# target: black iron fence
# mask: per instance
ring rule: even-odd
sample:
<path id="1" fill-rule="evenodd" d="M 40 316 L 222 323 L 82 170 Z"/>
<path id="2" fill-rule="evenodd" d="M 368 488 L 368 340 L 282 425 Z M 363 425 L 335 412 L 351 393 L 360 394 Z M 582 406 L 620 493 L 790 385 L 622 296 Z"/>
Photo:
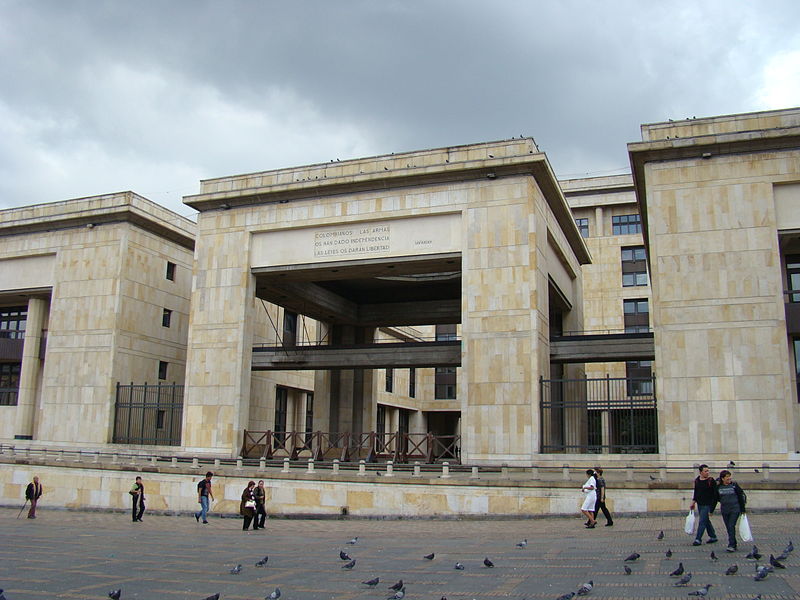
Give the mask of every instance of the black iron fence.
<path id="1" fill-rule="evenodd" d="M 655 377 L 635 378 L 607 378 L 585 379 L 540 380 L 541 394 L 540 412 L 541 422 L 541 453 L 658 453 L 658 432 L 655 385 Z"/>
<path id="2" fill-rule="evenodd" d="M 181 445 L 182 414 L 184 386 L 175 384 L 137 384 L 123 385 L 117 382 L 113 443 L 149 445 Z"/>

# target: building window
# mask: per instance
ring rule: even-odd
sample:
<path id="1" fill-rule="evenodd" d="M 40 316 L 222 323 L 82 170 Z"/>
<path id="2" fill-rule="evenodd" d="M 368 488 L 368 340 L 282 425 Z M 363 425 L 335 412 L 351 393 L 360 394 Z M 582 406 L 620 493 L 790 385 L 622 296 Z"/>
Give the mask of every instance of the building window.
<path id="1" fill-rule="evenodd" d="M 652 396 L 653 392 L 652 369 L 652 365 L 651 361 L 626 361 L 627 392 L 629 396 Z"/>
<path id="2" fill-rule="evenodd" d="M 23 307 L 10 308 L 0 309 L 0 338 L 13 339 L 23 339 L 25 331 L 27 318 L 27 309 Z"/>
<path id="3" fill-rule="evenodd" d="M 0 363 L 0 405 L 7 406 L 16 406 L 18 402 L 19 380 L 21 368 L 21 363 Z"/>
<path id="4" fill-rule="evenodd" d="M 297 327 L 297 313 L 285 310 L 283 320 L 283 335 L 282 345 L 285 347 L 296 347 Z"/>
<path id="5" fill-rule="evenodd" d="M 409 369 L 409 398 L 415 398 L 416 390 L 416 371 L 413 367 Z"/>
<path id="6" fill-rule="evenodd" d="M 622 272 L 622 283 L 623 287 L 639 286 L 648 286 L 647 268 L 645 250 L 643 246 L 635 247 L 623 247 L 621 250 Z"/>
<path id="7" fill-rule="evenodd" d="M 443 325 L 436 325 L 435 330 L 436 341 L 450 341 L 457 340 L 457 324 L 445 324 Z"/>
<path id="8" fill-rule="evenodd" d="M 385 374 L 385 392 L 393 392 L 393 368 L 387 368 Z"/>
<path id="9" fill-rule="evenodd" d="M 166 411 L 164 410 L 158 409 L 156 415 L 156 429 L 164 429 Z"/>
<path id="10" fill-rule="evenodd" d="M 623 301 L 624 323 L 625 333 L 637 333 L 649 331 L 649 304 L 647 299 L 632 299 Z"/>
<path id="11" fill-rule="evenodd" d="M 786 258 L 787 285 L 790 292 L 797 291 L 798 293 L 789 293 L 789 302 L 794 303 L 800 303 L 800 255 L 787 255 Z"/>
<path id="12" fill-rule="evenodd" d="M 435 399 L 447 399 L 449 400 L 456 399 L 456 367 L 437 367 L 435 370 Z"/>
<path id="13" fill-rule="evenodd" d="M 589 238 L 589 218 L 576 218 L 575 222 L 580 233 L 583 238 Z"/>
<path id="14" fill-rule="evenodd" d="M 282 443 L 284 442 L 287 423 L 288 405 L 288 388 L 278 387 L 276 389 L 276 395 L 274 421 L 274 431 L 276 435 L 276 442 L 278 439 Z"/>
<path id="15" fill-rule="evenodd" d="M 167 380 L 167 374 L 168 362 L 164 361 L 159 361 L 158 366 L 158 380 Z"/>
<path id="16" fill-rule="evenodd" d="M 386 408 L 384 405 L 378 404 L 376 410 L 376 452 L 384 452 L 386 440 L 385 438 L 386 428 Z"/>
<path id="17" fill-rule="evenodd" d="M 168 328 L 169 328 L 171 324 L 171 320 L 172 310 L 168 309 L 164 308 L 166 309 L 163 309 L 162 320 L 162 326 Z"/>
<path id="18" fill-rule="evenodd" d="M 306 395 L 305 418 L 305 422 L 306 444 L 310 444 L 313 431 L 313 410 L 314 396 L 312 392 L 307 392 Z"/>
<path id="19" fill-rule="evenodd" d="M 628 215 L 624 215 L 612 216 L 612 234 L 615 235 L 636 234 L 641 233 L 641 223 L 639 214 L 630 214 Z"/>
<path id="20" fill-rule="evenodd" d="M 798 401 L 800 404 L 800 338 L 795 338 L 797 339 L 793 339 L 793 345 L 795 361 L 796 384 L 798 395 Z M 0 384 L 0 389 L 2 388 L 2 384 Z"/>
<path id="21" fill-rule="evenodd" d="M 166 267 L 166 279 L 171 281 L 175 281 L 175 274 L 176 264 L 167 260 Z"/>

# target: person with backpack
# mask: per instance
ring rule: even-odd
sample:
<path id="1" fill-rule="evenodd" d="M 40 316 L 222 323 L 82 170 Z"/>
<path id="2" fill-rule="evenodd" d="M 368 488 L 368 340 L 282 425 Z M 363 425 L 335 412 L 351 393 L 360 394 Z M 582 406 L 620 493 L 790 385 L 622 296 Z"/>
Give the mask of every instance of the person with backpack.
<path id="1" fill-rule="evenodd" d="M 728 535 L 728 546 L 725 551 L 731 552 L 735 552 L 737 548 L 736 533 L 736 526 L 741 514 L 745 514 L 746 502 L 746 495 L 740 486 L 736 482 L 732 481 L 732 475 L 730 471 L 726 470 L 721 470 L 719 477 L 719 483 L 717 487 L 717 494 L 719 501 L 722 516 Z"/>

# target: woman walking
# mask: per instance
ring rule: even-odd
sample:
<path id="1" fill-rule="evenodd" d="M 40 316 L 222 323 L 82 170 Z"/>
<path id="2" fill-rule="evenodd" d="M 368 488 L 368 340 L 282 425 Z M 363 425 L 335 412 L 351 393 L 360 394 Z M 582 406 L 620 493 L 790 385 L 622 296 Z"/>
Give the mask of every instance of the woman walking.
<path id="1" fill-rule="evenodd" d="M 588 528 L 595 528 L 596 522 L 594 512 L 597 497 L 596 494 L 597 483 L 592 469 L 588 469 L 586 472 L 588 479 L 582 487 L 582 490 L 585 495 L 585 498 L 581 507 L 581 511 L 587 518 L 587 523 L 585 526 Z"/>
<path id="2" fill-rule="evenodd" d="M 725 549 L 729 552 L 733 552 L 737 550 L 736 531 L 736 525 L 740 515 L 745 513 L 746 497 L 745 493 L 737 483 L 732 481 L 732 475 L 730 471 L 726 470 L 721 470 L 719 477 L 719 483 L 717 487 L 717 492 L 721 510 L 722 517 L 728 534 L 728 547 Z"/>
<path id="3" fill-rule="evenodd" d="M 247 531 L 255 515 L 256 507 L 256 503 L 254 491 L 255 483 L 254 481 L 249 481 L 241 496 L 240 513 L 244 518 L 243 531 Z"/>

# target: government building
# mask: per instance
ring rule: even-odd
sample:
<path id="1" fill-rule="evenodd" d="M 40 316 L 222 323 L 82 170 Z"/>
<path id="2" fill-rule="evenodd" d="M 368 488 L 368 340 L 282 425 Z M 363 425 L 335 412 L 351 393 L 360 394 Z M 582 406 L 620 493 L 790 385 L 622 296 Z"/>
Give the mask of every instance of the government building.
<path id="1" fill-rule="evenodd" d="M 77 449 L 198 457 L 388 461 L 522 467 L 576 463 L 687 465 L 700 461 L 788 464 L 799 459 L 798 372 L 800 368 L 800 108 L 642 125 L 641 140 L 628 144 L 631 172 L 625 175 L 559 180 L 531 137 L 365 158 L 204 180 L 184 203 L 198 212 L 195 223 L 130 191 L 0 210 L 0 444 L 24 448 Z"/>

